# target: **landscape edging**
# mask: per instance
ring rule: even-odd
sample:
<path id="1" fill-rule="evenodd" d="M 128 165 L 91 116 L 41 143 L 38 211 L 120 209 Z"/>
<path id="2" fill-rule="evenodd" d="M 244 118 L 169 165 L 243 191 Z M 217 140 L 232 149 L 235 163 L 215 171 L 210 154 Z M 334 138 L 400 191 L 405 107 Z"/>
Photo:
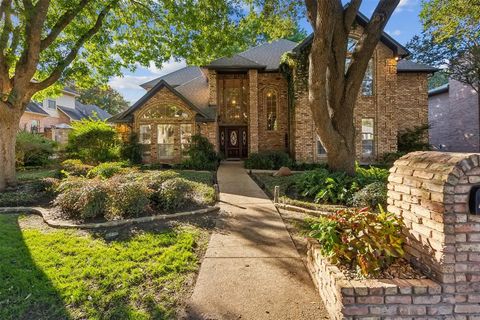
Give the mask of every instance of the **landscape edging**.
<path id="1" fill-rule="evenodd" d="M 165 214 L 119 220 L 95 223 L 91 223 L 77 224 L 58 221 L 46 218 L 49 212 L 48 209 L 40 207 L 0 207 L 0 213 L 28 213 L 40 215 L 47 225 L 54 228 L 73 229 L 95 229 L 115 227 L 155 221 L 194 215 L 201 214 L 205 214 L 218 211 L 220 209 L 217 205 L 212 207 L 190 211 L 181 212 L 172 214 Z"/>

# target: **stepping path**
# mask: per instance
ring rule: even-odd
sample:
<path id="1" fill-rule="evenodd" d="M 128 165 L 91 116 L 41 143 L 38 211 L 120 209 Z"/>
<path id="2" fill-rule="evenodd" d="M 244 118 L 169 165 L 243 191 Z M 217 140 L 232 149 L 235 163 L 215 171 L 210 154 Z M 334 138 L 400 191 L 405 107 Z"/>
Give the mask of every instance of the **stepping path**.
<path id="1" fill-rule="evenodd" d="M 223 162 L 220 167 L 217 174 L 220 191 L 220 207 L 224 213 L 217 223 L 216 231 L 212 234 L 191 299 L 187 305 L 187 319 L 326 319 L 324 308 L 297 250 L 279 214 L 273 204 L 264 193 L 248 175 L 241 162 Z"/>

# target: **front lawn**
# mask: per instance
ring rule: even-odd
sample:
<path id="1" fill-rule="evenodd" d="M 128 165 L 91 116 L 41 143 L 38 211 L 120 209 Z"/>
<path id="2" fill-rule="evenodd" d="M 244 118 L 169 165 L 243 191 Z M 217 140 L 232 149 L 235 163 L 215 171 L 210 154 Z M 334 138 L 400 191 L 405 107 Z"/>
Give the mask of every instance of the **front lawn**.
<path id="1" fill-rule="evenodd" d="M 0 215 L 0 319 L 174 319 L 175 310 L 185 294 L 185 285 L 198 268 L 201 251 L 205 246 L 207 232 L 200 228 L 186 225 L 166 228 L 160 231 L 147 231 L 137 230 L 118 240 L 108 242 L 102 237 L 76 231 L 62 231 L 48 228 L 40 222 L 40 218 L 34 216 Z"/>

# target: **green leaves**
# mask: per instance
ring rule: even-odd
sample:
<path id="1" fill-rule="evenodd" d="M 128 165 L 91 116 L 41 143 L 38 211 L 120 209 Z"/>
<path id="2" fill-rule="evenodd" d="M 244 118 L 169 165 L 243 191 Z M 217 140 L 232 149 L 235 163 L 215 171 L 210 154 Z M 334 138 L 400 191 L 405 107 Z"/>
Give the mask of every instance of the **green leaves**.
<path id="1" fill-rule="evenodd" d="M 345 266 L 364 276 L 369 276 L 377 274 L 398 258 L 404 255 L 403 245 L 404 239 L 402 232 L 402 221 L 394 215 L 381 209 L 379 214 L 374 213 L 365 208 L 360 210 L 356 209 L 341 210 L 334 214 L 306 221 L 308 225 L 309 236 L 317 239 L 320 244 L 321 253 L 333 263 Z"/>

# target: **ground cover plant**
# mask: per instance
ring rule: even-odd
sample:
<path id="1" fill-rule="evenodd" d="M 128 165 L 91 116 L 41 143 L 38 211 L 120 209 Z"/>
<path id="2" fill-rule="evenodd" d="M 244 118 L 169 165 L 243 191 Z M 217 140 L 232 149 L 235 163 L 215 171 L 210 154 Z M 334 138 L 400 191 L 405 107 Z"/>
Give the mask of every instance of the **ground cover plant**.
<path id="1" fill-rule="evenodd" d="M 404 238 L 402 234 L 402 220 L 393 214 L 385 212 L 376 213 L 365 208 L 361 210 L 355 209 L 345 209 L 329 215 L 307 220 L 308 236 L 316 239 L 320 244 L 320 252 L 334 264 L 345 267 L 367 277 L 377 275 L 396 260 L 402 257 L 404 253 L 403 248 Z"/>
<path id="2" fill-rule="evenodd" d="M 0 301 L 0 319 L 175 319 L 175 309 L 179 304 L 187 279 L 191 279 L 199 264 L 199 248 L 204 248 L 207 231 L 196 227 L 183 225 L 173 228 L 165 228 L 160 231 L 146 231 L 140 230 L 116 241 L 106 241 L 101 237 L 75 231 L 55 230 L 39 225 L 40 218 L 33 216 L 21 216 L 13 215 L 0 215 Z"/>
<path id="3" fill-rule="evenodd" d="M 276 185 L 280 187 L 280 196 L 284 197 L 285 202 L 294 202 L 303 206 L 302 202 L 317 204 L 350 205 L 361 207 L 368 206 L 375 210 L 380 205 L 385 206 L 386 202 L 386 189 L 388 174 L 388 170 L 375 167 L 370 167 L 366 168 L 357 166 L 356 175 L 352 177 L 342 172 L 332 172 L 325 168 L 320 168 L 300 173 L 295 173 L 289 176 L 281 177 L 274 176 L 268 173 L 252 173 L 253 179 L 272 196 Z"/>

